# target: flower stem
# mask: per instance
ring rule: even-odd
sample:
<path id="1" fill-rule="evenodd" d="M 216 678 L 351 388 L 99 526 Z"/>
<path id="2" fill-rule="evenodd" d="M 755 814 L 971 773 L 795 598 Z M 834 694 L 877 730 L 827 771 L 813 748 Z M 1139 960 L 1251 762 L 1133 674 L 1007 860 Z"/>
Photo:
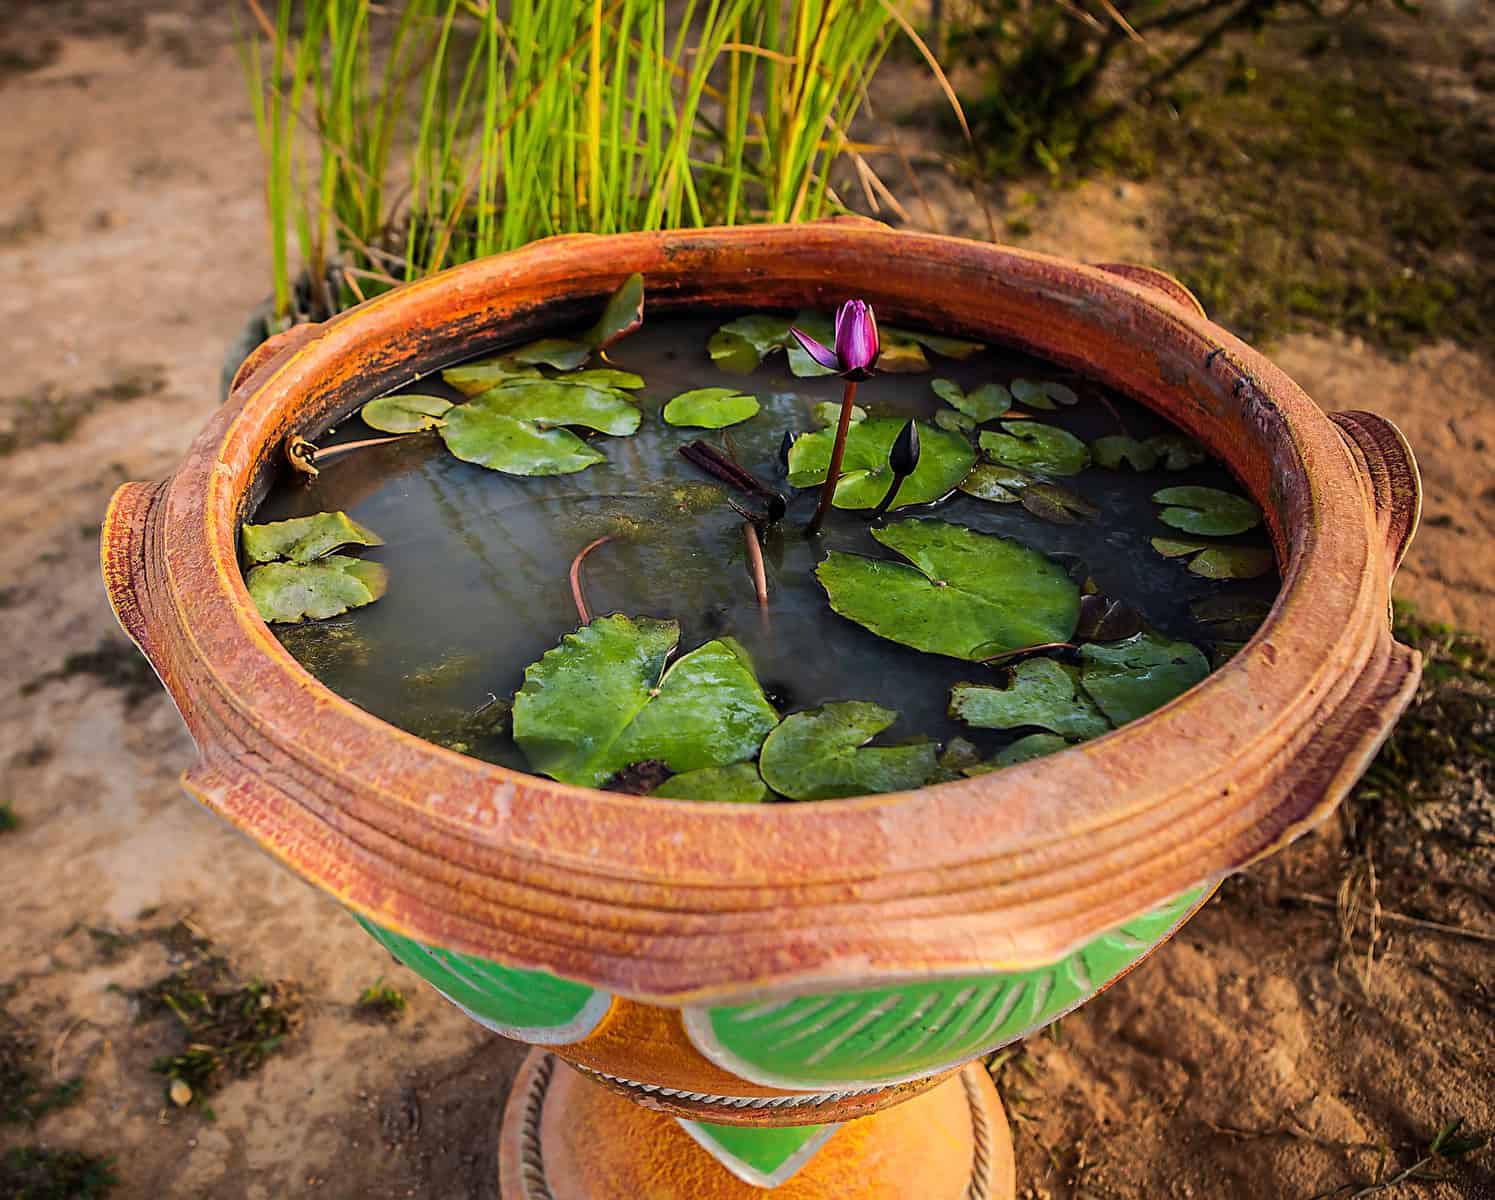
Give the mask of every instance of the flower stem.
<path id="1" fill-rule="evenodd" d="M 758 606 L 765 611 L 768 605 L 768 589 L 761 545 L 756 528 L 751 521 L 744 521 L 744 533 L 749 571 L 753 581 Z"/>
<path id="2" fill-rule="evenodd" d="M 572 594 L 581 625 L 590 625 L 591 618 L 585 600 L 581 577 L 582 562 L 592 550 L 611 540 L 611 535 L 604 535 L 587 544 L 574 558 L 570 567 L 569 576 Z"/>
<path id="3" fill-rule="evenodd" d="M 826 478 L 822 488 L 815 512 L 806 530 L 807 536 L 812 536 L 818 533 L 826 515 L 830 509 L 839 477 L 855 399 L 857 381 L 847 379 L 844 385 L 841 411 Z"/>

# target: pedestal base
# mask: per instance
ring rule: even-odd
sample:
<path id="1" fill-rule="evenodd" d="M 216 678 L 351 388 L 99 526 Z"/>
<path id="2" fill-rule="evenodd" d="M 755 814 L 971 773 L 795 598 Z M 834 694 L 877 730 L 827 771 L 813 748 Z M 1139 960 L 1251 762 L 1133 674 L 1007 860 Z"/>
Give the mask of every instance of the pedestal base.
<path id="1" fill-rule="evenodd" d="M 1011 1200 L 1016 1196 L 1009 1129 L 992 1081 L 979 1064 L 902 1104 L 837 1127 L 809 1161 L 776 1188 L 756 1187 L 734 1174 L 671 1117 L 645 1109 L 589 1080 L 546 1051 L 535 1050 L 528 1056 L 506 1107 L 500 1138 L 500 1191 L 502 1200 Z"/>

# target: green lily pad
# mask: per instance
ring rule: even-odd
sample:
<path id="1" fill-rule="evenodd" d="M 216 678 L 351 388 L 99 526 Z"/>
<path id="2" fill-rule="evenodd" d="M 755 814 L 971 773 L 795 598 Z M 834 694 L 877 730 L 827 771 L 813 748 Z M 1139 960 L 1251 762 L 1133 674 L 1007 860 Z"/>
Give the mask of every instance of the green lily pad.
<path id="1" fill-rule="evenodd" d="M 1013 541 L 945 522 L 926 519 L 897 522 L 871 531 L 875 539 L 910 561 L 913 566 L 832 551 L 815 570 L 834 611 L 885 638 L 923 651 L 976 661 L 1032 645 L 1070 640 L 1079 615 L 1079 589 L 1062 568 L 1040 553 Z"/>
<path id="2" fill-rule="evenodd" d="M 927 783 L 937 771 L 936 745 L 932 742 L 886 747 L 867 747 L 865 743 L 897 720 L 897 713 L 868 702 L 849 701 L 832 703 L 787 717 L 764 741 L 759 766 L 763 778 L 772 789 L 794 800 L 815 800 L 912 789 Z"/>
<path id="3" fill-rule="evenodd" d="M 1067 431 L 1057 427 L 1030 420 L 1001 422 L 1002 433 L 989 430 L 980 433 L 979 446 L 991 461 L 1017 469 L 1052 475 L 1074 475 L 1085 469 L 1090 463 L 1090 453 L 1084 442 Z"/>
<path id="4" fill-rule="evenodd" d="M 813 407 L 812 414 L 817 423 L 823 426 L 836 427 L 839 423 L 840 415 L 842 407 L 841 403 L 833 401 L 817 402 Z M 858 405 L 854 404 L 851 409 L 851 419 L 853 423 L 865 420 L 868 416 L 867 410 Z"/>
<path id="5" fill-rule="evenodd" d="M 755 397 L 737 392 L 734 388 L 708 387 L 688 391 L 674 397 L 663 408 L 664 421 L 675 426 L 706 428 L 723 428 L 749 419 L 758 413 L 760 406 Z"/>
<path id="6" fill-rule="evenodd" d="M 297 563 L 309 563 L 321 558 L 340 547 L 350 545 L 378 546 L 384 544 L 381 537 L 339 510 L 258 525 L 246 523 L 241 526 L 241 543 L 244 555 L 250 563 L 266 563 L 279 559 L 288 559 Z"/>
<path id="7" fill-rule="evenodd" d="M 1202 447 L 1188 437 L 1177 434 L 1164 434 L 1148 438 L 1145 444 L 1155 452 L 1162 467 L 1170 471 L 1179 471 L 1202 463 L 1208 458 Z"/>
<path id="8" fill-rule="evenodd" d="M 959 484 L 959 490 L 975 497 L 997 503 L 1015 503 L 1019 501 L 1022 490 L 1032 483 L 1031 477 L 1022 472 L 998 465 L 978 463 Z"/>
<path id="9" fill-rule="evenodd" d="M 582 427 L 617 436 L 629 436 L 637 430 L 642 418 L 641 411 L 627 394 L 618 390 L 550 380 L 514 380 L 472 399 L 469 405 L 533 424 L 542 429 L 564 426 Z"/>
<path id="10" fill-rule="evenodd" d="M 632 372 L 611 368 L 592 368 L 569 372 L 557 377 L 557 382 L 603 388 L 634 389 L 643 387 L 645 382 L 642 377 Z"/>
<path id="11" fill-rule="evenodd" d="M 537 367 L 519 363 L 506 355 L 461 364 L 441 371 L 442 380 L 465 395 L 474 396 L 514 378 L 538 378 L 542 375 Z"/>
<path id="12" fill-rule="evenodd" d="M 975 684 L 958 684 L 951 690 L 949 714 L 977 728 L 1010 729 L 1033 725 L 1072 738 L 1089 739 L 1109 730 L 1110 726 L 1102 712 L 1080 687 L 1078 669 L 1044 658 L 1033 658 L 1012 667 L 1010 685 L 1004 688 Z"/>
<path id="13" fill-rule="evenodd" d="M 1261 510 L 1249 500 L 1235 494 L 1208 487 L 1184 486 L 1161 489 L 1151 499 L 1166 506 L 1158 515 L 1164 523 L 1187 532 L 1208 536 L 1225 536 L 1241 533 L 1253 528 L 1263 520 Z"/>
<path id="14" fill-rule="evenodd" d="M 935 413 L 932 419 L 938 427 L 953 432 L 968 432 L 976 428 L 977 422 L 970 417 L 954 409 L 942 406 Z"/>
<path id="15" fill-rule="evenodd" d="M 342 555 L 331 555 L 314 562 L 272 562 L 252 567 L 244 581 L 262 619 L 269 623 L 298 623 L 308 618 L 323 619 L 372 603 L 386 593 L 388 579 L 386 569 L 380 564 Z"/>
<path id="16" fill-rule="evenodd" d="M 1187 566 L 1191 573 L 1210 579 L 1248 579 L 1260 577 L 1272 570 L 1276 559 L 1269 547 L 1225 545 L 1186 539 L 1158 538 L 1152 538 L 1153 548 L 1166 557 L 1184 557 L 1193 555 Z"/>
<path id="17" fill-rule="evenodd" d="M 598 321 L 581 336 L 581 340 L 594 350 L 603 350 L 642 325 L 644 302 L 644 282 L 642 274 L 634 273 L 628 277 L 610 297 Z"/>
<path id="18" fill-rule="evenodd" d="M 439 432 L 449 450 L 458 458 L 490 469 L 521 476 L 542 476 L 575 473 L 605 459 L 604 455 L 565 428 L 543 429 L 533 422 L 506 415 L 484 404 L 470 403 L 454 407 Z"/>
<path id="19" fill-rule="evenodd" d="M 934 392 L 949 405 L 978 423 L 994 420 L 1011 410 L 1012 395 L 999 383 L 989 382 L 967 392 L 952 380 L 940 378 L 932 381 L 931 386 Z"/>
<path id="20" fill-rule="evenodd" d="M 746 374 L 754 370 L 768 354 L 784 348 L 790 337 L 791 318 L 769 314 L 750 314 L 726 323 L 717 329 L 708 341 L 708 353 L 716 366 L 731 373 Z"/>
<path id="21" fill-rule="evenodd" d="M 566 783 L 597 786 L 628 765 L 656 759 L 678 774 L 752 759 L 779 717 L 759 686 L 745 652 L 731 639 L 712 640 L 665 667 L 679 640 L 679 623 L 615 615 L 600 618 L 561 639 L 561 643 L 527 668 L 513 710 L 513 735 L 534 770 Z"/>
<path id="22" fill-rule="evenodd" d="M 832 503 L 838 509 L 864 509 L 877 507 L 892 482 L 889 454 L 906 421 L 901 418 L 870 418 L 850 425 L 845 445 L 842 470 Z M 976 458 L 965 437 L 919 423 L 920 454 L 917 467 L 902 483 L 892 508 L 929 503 L 947 496 L 965 478 Z M 797 488 L 813 487 L 825 481 L 836 432 L 832 427 L 797 437 L 788 455 L 788 483 Z"/>
<path id="23" fill-rule="evenodd" d="M 1096 439 L 1089 447 L 1095 464 L 1107 469 L 1119 469 L 1125 462 L 1133 471 L 1143 472 L 1155 469 L 1160 458 L 1157 449 L 1148 443 L 1131 437 L 1111 435 Z"/>
<path id="24" fill-rule="evenodd" d="M 1069 747 L 1071 743 L 1062 737 L 1051 733 L 1034 733 L 1019 739 L 998 753 L 992 760 L 993 766 L 997 768 L 1014 765 L 1056 753 Z"/>
<path id="25" fill-rule="evenodd" d="M 568 371 L 581 366 L 591 355 L 593 348 L 589 343 L 574 339 L 559 337 L 548 337 L 522 346 L 510 352 L 509 357 L 518 364 L 537 365 L 547 365 L 561 371 Z"/>
<path id="26" fill-rule="evenodd" d="M 916 341 L 926 349 L 943 357 L 962 361 L 967 359 L 984 349 L 984 345 L 979 342 L 954 338 L 920 331 L 911 331 L 895 328 L 889 331 L 896 336 Z"/>
<path id="27" fill-rule="evenodd" d="M 721 767 L 707 767 L 674 775 L 648 794 L 656 797 L 734 803 L 759 803 L 768 799 L 769 793 L 754 763 L 744 762 Z"/>
<path id="28" fill-rule="evenodd" d="M 1082 666 L 1081 681 L 1085 690 L 1110 720 L 1118 726 L 1155 710 L 1189 689 L 1208 674 L 1209 666 L 1202 653 L 1190 643 L 1172 640 L 1152 631 L 1145 631 L 1123 641 L 1109 644 L 1089 643 L 1081 647 Z"/>
<path id="29" fill-rule="evenodd" d="M 1012 381 L 1009 387 L 1012 397 L 1019 402 L 1029 407 L 1052 412 L 1058 405 L 1073 406 L 1078 402 L 1078 396 L 1072 389 L 1060 383 L 1019 378 Z"/>
<path id="30" fill-rule="evenodd" d="M 1098 514 L 1098 508 L 1076 492 L 1053 483 L 1035 482 L 1024 488 L 1017 498 L 1026 510 L 1043 519 L 1056 524 L 1078 524 L 1083 520 Z"/>
<path id="31" fill-rule="evenodd" d="M 375 429 L 392 434 L 412 433 L 437 427 L 442 423 L 441 418 L 452 406 L 451 402 L 441 397 L 412 394 L 402 394 L 378 398 L 363 406 L 361 414 L 364 423 Z"/>

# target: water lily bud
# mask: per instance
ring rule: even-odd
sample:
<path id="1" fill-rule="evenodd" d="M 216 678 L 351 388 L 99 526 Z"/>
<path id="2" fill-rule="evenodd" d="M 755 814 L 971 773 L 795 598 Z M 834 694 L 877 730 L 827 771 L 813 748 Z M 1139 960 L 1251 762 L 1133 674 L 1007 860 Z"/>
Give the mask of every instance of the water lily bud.
<path id="1" fill-rule="evenodd" d="M 835 324 L 835 353 L 840 366 L 840 372 L 845 378 L 858 381 L 869 378 L 880 354 L 880 345 L 875 316 L 870 305 L 858 298 L 846 302 L 837 313 Z"/>
<path id="2" fill-rule="evenodd" d="M 783 470 L 787 473 L 789 469 L 789 456 L 796 439 L 793 430 L 786 430 L 782 438 L 779 451 L 779 460 Z"/>
<path id="3" fill-rule="evenodd" d="M 891 449 L 889 461 L 892 471 L 899 476 L 911 475 L 917 467 L 920 456 L 920 446 L 917 422 L 911 419 L 905 425 L 898 435 Z"/>

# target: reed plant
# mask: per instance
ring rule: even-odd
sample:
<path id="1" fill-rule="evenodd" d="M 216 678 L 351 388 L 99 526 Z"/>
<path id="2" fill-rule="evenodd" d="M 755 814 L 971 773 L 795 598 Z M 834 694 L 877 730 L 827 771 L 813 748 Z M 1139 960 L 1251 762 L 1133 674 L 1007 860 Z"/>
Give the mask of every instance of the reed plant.
<path id="1" fill-rule="evenodd" d="M 846 157 L 869 198 L 888 194 L 848 132 L 874 72 L 900 29 L 917 38 L 889 0 L 690 0 L 668 6 L 655 0 L 510 0 L 501 10 L 496 0 L 245 0 L 249 17 L 240 47 L 264 157 L 276 318 L 325 315 L 364 296 L 457 263 L 556 234 L 675 228 L 718 223 L 812 220 L 842 208 L 831 168 Z M 302 271 L 294 275 L 293 241 Z"/>

